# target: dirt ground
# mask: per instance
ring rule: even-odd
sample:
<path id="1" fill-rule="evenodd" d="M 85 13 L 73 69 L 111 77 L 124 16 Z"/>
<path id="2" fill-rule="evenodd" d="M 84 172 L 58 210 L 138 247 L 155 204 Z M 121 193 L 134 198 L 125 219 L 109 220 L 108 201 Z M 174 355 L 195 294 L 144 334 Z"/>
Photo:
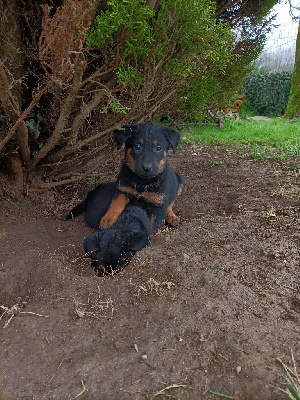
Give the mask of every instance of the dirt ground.
<path id="1" fill-rule="evenodd" d="M 28 197 L 18 202 L 3 195 L 0 199 L 1 212 L 0 223 L 0 400 L 65 400 L 69 399 L 134 400 L 167 399 L 194 400 L 219 399 L 221 394 L 237 400 L 283 400 L 289 397 L 279 389 L 286 387 L 284 370 L 277 357 L 292 367 L 292 352 L 300 369 L 300 291 L 299 279 L 300 271 L 299 232 L 300 210 L 299 160 L 256 160 L 239 156 L 238 150 L 220 147 L 185 147 L 170 155 L 170 164 L 185 177 L 186 190 L 177 201 L 175 211 L 182 217 L 179 228 L 164 228 L 148 247 L 137 254 L 129 266 L 117 276 L 100 278 L 94 275 L 82 247 L 83 238 L 92 232 L 80 217 L 72 221 L 64 221 L 60 218 L 94 186 L 92 180 L 72 186 L 43 192 L 29 192 Z M 97 175 L 100 181 L 115 179 L 120 162 L 104 164 Z"/>

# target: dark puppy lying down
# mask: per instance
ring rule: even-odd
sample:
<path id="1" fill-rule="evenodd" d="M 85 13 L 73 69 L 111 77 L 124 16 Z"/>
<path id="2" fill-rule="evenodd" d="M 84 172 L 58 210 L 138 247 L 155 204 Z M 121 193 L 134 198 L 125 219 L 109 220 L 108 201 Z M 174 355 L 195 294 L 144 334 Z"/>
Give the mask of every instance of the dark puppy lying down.
<path id="1" fill-rule="evenodd" d="M 120 216 L 115 224 L 105 230 L 98 231 L 91 236 L 84 239 L 84 250 L 89 253 L 92 259 L 92 266 L 100 277 L 108 273 L 117 272 L 125 268 L 135 253 L 141 250 L 150 242 L 151 236 L 151 229 L 149 217 L 145 211 L 139 207 L 128 205 Z"/>
<path id="2" fill-rule="evenodd" d="M 102 183 L 88 193 L 85 199 L 71 210 L 65 217 L 66 220 L 73 219 L 79 215 L 84 214 L 85 221 L 87 225 L 93 229 L 98 230 L 101 218 L 106 213 L 110 206 L 114 193 L 117 189 L 117 182 L 106 182 Z"/>
<path id="3" fill-rule="evenodd" d="M 116 272 L 124 268 L 128 264 L 135 253 L 143 249 L 151 241 L 151 228 L 149 216 L 146 211 L 139 207 L 131 205 L 127 205 L 115 224 L 104 230 L 102 229 L 98 231 L 91 236 L 84 239 L 84 249 L 90 256 L 92 260 L 91 264 L 98 276 L 102 276 L 108 273 Z M 83 213 L 87 225 L 94 229 L 98 229 L 101 218 L 107 211 L 109 207 L 114 193 L 116 189 L 116 183 L 109 182 L 101 184 L 93 190 L 89 192 L 85 200 L 72 209 L 65 219 L 71 219 Z"/>

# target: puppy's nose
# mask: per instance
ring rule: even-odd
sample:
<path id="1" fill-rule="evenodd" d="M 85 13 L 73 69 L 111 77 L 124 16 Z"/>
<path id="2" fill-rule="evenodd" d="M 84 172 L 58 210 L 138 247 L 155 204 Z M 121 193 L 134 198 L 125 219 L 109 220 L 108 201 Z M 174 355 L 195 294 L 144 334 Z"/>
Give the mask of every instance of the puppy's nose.
<path id="1" fill-rule="evenodd" d="M 142 168 L 145 172 L 151 172 L 152 169 L 152 165 L 150 164 L 144 164 L 143 163 Z"/>

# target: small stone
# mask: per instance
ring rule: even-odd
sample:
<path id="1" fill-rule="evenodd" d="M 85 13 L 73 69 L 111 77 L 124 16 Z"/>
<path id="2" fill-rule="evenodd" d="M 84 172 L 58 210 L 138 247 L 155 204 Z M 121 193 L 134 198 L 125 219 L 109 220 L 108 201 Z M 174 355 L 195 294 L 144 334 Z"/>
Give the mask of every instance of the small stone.
<path id="1" fill-rule="evenodd" d="M 148 355 L 145 354 L 141 355 L 141 358 L 144 360 L 148 359 L 147 358 L 147 356 Z"/>
<path id="2" fill-rule="evenodd" d="M 236 369 L 237 374 L 240 374 L 242 368 L 240 367 L 242 366 L 237 366 Z"/>

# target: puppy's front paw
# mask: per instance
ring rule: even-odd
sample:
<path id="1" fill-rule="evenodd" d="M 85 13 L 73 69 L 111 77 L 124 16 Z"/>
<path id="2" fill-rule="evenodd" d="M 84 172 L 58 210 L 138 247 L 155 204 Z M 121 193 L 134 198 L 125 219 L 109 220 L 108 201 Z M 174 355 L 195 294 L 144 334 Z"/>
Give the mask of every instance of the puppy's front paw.
<path id="1" fill-rule="evenodd" d="M 166 218 L 167 223 L 174 227 L 177 227 L 179 224 L 180 219 L 172 212 L 168 212 Z"/>
<path id="2" fill-rule="evenodd" d="M 119 214 L 108 212 L 102 217 L 102 218 L 100 222 L 100 228 L 102 229 L 106 229 L 108 228 L 116 222 L 118 218 Z"/>
<path id="3" fill-rule="evenodd" d="M 112 201 L 110 206 L 108 210 L 104 216 L 102 218 L 100 222 L 100 228 L 105 229 L 106 229 L 112 225 L 116 222 L 119 216 L 123 211 L 128 201 L 126 196 L 124 193 L 120 193 L 116 199 Z"/>

